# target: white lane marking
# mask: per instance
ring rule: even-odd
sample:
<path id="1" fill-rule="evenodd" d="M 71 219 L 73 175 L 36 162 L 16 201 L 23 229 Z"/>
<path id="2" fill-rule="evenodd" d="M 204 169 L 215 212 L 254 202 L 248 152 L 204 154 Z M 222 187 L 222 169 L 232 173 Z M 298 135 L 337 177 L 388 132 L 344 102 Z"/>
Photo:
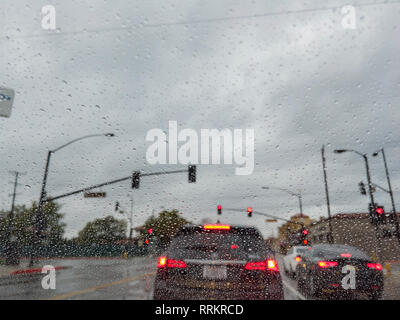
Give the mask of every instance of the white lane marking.
<path id="1" fill-rule="evenodd" d="M 288 289 L 296 296 L 300 299 L 303 300 L 307 300 L 306 298 L 295 289 L 286 281 L 282 280 L 284 286 Z"/>

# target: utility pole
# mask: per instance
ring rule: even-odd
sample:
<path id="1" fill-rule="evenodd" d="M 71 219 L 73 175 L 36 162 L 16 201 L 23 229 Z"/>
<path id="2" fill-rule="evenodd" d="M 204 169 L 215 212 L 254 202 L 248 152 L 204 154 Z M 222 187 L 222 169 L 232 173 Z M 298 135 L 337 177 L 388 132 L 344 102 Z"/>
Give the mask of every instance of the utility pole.
<path id="1" fill-rule="evenodd" d="M 392 188 L 386 158 L 385 153 L 383 148 L 378 151 L 372 154 L 375 158 L 381 151 L 384 163 L 386 176 L 389 189 L 388 192 L 390 196 L 392 205 L 392 223 L 395 223 L 396 231 L 396 235 L 399 243 L 400 245 L 400 232 L 399 219 L 396 211 Z"/>
<path id="2" fill-rule="evenodd" d="M 363 157 L 365 163 L 366 171 L 368 186 L 368 190 L 370 198 L 371 204 L 371 211 L 372 209 L 374 213 L 376 209 L 376 205 L 374 201 L 373 190 L 371 179 L 369 166 L 367 154 L 364 154 L 355 150 L 351 149 L 337 149 L 333 152 L 339 154 L 346 152 L 353 152 L 357 154 L 362 157 Z M 375 224 L 375 233 L 376 237 L 375 248 L 375 260 L 379 260 L 380 252 L 380 241 L 378 224 Z"/>
<path id="3" fill-rule="evenodd" d="M 12 197 L 12 201 L 10 213 L 8 219 L 6 245 L 6 264 L 9 265 L 14 265 L 19 264 L 19 258 L 17 253 L 15 249 L 15 244 L 13 241 L 13 237 L 12 237 L 14 217 L 15 202 L 17 193 L 18 179 L 21 174 L 20 172 L 16 171 L 12 172 L 11 173 L 15 175 L 14 183 L 13 192 L 11 195 Z"/>
<path id="4" fill-rule="evenodd" d="M 324 179 L 325 189 L 327 206 L 328 216 L 329 234 L 329 238 L 328 240 L 330 244 L 334 243 L 333 233 L 331 217 L 330 204 L 329 194 L 328 189 L 327 175 L 326 168 L 325 147 L 324 145 L 323 145 L 321 150 L 322 158 L 323 169 Z"/>
<path id="5" fill-rule="evenodd" d="M 132 241 L 133 229 L 133 196 L 130 201 L 131 203 L 131 210 L 130 225 L 129 240 Z"/>

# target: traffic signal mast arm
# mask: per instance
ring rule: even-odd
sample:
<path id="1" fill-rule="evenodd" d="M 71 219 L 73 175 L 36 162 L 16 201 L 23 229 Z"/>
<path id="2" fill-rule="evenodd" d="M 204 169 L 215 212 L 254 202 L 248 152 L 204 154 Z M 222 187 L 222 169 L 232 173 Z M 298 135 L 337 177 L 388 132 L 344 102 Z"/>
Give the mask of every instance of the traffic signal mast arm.
<path id="1" fill-rule="evenodd" d="M 44 202 L 54 201 L 55 200 L 73 195 L 84 192 L 104 186 L 110 185 L 113 184 L 132 179 L 132 175 L 130 175 L 130 176 L 110 181 L 102 183 L 92 186 L 81 189 L 64 194 L 57 196 L 53 197 L 49 197 L 49 198 L 44 200 Z M 140 177 L 148 176 L 152 176 L 170 174 L 181 173 L 188 172 L 188 168 L 183 170 L 165 171 L 160 172 L 148 173 L 140 174 Z"/>
<path id="2" fill-rule="evenodd" d="M 252 210 L 252 213 L 255 214 L 260 215 L 271 218 L 288 222 L 302 226 L 304 226 L 304 224 L 299 222 L 294 221 L 279 217 L 269 214 L 258 211 L 256 211 Z M 242 212 L 247 212 L 247 209 L 240 209 L 228 208 L 223 209 L 229 211 L 239 212 L 244 213 Z"/>

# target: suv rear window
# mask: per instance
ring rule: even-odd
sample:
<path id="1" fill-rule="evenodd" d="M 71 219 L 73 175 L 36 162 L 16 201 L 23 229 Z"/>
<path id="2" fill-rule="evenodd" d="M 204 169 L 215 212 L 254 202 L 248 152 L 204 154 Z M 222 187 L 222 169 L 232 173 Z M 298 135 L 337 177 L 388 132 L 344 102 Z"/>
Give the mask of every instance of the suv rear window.
<path id="1" fill-rule="evenodd" d="M 258 257 L 272 254 L 272 252 L 266 245 L 263 239 L 258 233 L 238 232 L 206 232 L 197 230 L 192 232 L 184 232 L 177 235 L 172 241 L 169 250 L 175 253 L 179 253 L 183 257 L 191 258 L 208 259 L 212 253 L 217 253 L 219 258 L 232 259 L 247 259 L 253 257 Z"/>
<path id="2" fill-rule="evenodd" d="M 179 236 L 172 241 L 172 246 L 178 249 L 192 250 L 197 251 L 208 251 L 212 252 L 221 249 L 235 249 L 249 253 L 259 252 L 259 251 L 267 249 L 265 243 L 259 238 L 253 235 L 243 235 L 228 233 L 202 233 L 196 233 L 183 235 Z"/>
<path id="3" fill-rule="evenodd" d="M 327 247 L 315 248 L 312 253 L 313 257 L 330 258 L 340 258 L 342 253 L 347 253 L 351 254 L 353 258 L 364 259 L 369 259 L 368 255 L 358 249 L 353 247 L 348 247 L 342 246 L 340 247 Z"/>

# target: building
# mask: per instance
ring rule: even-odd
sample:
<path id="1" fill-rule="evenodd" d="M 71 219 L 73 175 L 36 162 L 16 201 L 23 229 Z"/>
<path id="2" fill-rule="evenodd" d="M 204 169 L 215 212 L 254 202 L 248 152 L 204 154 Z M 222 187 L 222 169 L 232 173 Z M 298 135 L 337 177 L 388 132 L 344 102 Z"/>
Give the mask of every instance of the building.
<path id="1" fill-rule="evenodd" d="M 371 224 L 368 213 L 340 213 L 331 217 L 333 243 L 350 245 L 359 248 L 373 257 L 378 256 L 378 261 L 383 261 L 400 260 L 400 245 L 395 234 L 395 225 L 389 223 L 377 226 L 379 232 L 376 232 L 376 226 Z M 308 238 L 311 244 L 327 243 L 329 238 L 329 224 L 327 218 L 322 218 L 318 221 L 313 223 L 309 226 L 309 233 Z M 397 213 L 398 218 L 400 222 L 400 213 Z M 379 237 L 377 240 L 377 234 Z"/>

